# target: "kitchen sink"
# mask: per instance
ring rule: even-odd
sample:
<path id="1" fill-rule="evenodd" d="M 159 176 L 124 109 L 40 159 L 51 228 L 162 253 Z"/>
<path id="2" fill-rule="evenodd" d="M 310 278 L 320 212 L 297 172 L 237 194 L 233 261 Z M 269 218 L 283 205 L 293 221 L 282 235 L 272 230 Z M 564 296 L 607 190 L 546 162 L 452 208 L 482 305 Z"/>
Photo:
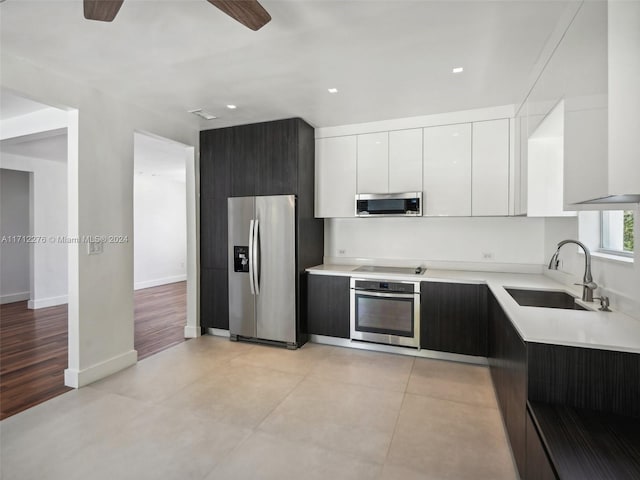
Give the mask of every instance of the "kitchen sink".
<path id="1" fill-rule="evenodd" d="M 515 300 L 520 306 L 528 306 L 554 308 L 576 310 L 583 310 L 588 311 L 588 309 L 576 303 L 576 297 L 560 291 L 549 291 L 533 290 L 509 288 L 504 288 Z"/>

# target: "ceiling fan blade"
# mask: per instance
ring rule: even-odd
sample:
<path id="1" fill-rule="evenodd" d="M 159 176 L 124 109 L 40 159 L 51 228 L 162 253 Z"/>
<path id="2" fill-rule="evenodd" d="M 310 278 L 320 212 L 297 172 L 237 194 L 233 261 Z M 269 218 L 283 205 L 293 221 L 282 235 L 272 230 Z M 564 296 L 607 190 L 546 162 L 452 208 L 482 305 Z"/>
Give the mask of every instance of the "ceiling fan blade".
<path id="1" fill-rule="evenodd" d="M 225 13 L 250 29 L 255 31 L 258 30 L 270 21 L 271 17 L 267 11 L 263 8 L 257 0 L 206 0 L 210 3 Z"/>
<path id="2" fill-rule="evenodd" d="M 124 0 L 84 0 L 84 15 L 85 19 L 107 22 L 113 21 L 122 5 Z"/>

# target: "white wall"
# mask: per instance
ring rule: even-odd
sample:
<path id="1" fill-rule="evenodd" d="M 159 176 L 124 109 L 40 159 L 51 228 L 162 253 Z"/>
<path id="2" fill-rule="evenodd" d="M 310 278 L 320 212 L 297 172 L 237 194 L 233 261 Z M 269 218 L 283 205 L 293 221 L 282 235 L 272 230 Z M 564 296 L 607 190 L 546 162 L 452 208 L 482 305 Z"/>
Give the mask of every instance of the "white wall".
<path id="1" fill-rule="evenodd" d="M 30 224 L 30 206 L 29 173 L 1 168 L 0 173 L 0 237 L 20 235 L 29 236 Z M 29 275 L 30 268 L 29 257 L 29 245 L 25 242 L 13 243 L 3 240 L 0 244 L 0 304 L 9 303 L 29 299 L 30 292 Z"/>
<path id="2" fill-rule="evenodd" d="M 618 261 L 596 256 L 592 256 L 592 277 L 599 287 L 593 296 L 606 295 L 610 297 L 612 308 L 623 312 L 640 319 L 640 250 L 638 246 L 640 237 L 640 212 L 637 205 L 630 205 L 626 208 L 635 208 L 635 234 L 636 244 L 634 258 L 634 262 Z M 562 264 L 558 271 L 550 271 L 545 268 L 545 274 L 564 284 L 572 285 L 583 280 L 585 258 L 577 246 L 567 245 L 562 248 L 560 256 Z M 557 248 L 557 242 L 566 239 L 579 239 L 578 228 L 578 218 L 546 218 L 545 223 L 545 258 L 547 263 Z"/>
<path id="3" fill-rule="evenodd" d="M 360 259 L 387 260 L 392 263 L 400 262 L 410 264 L 424 263 L 434 268 L 449 268 L 533 272 L 539 272 L 544 258 L 544 220 L 535 218 L 373 218 L 325 219 L 325 263 L 351 263 Z"/>
<path id="4" fill-rule="evenodd" d="M 0 167 L 32 173 L 31 194 L 31 235 L 44 237 L 44 242 L 31 243 L 31 278 L 29 308 L 41 308 L 67 303 L 68 286 L 67 279 L 68 245 L 58 241 L 57 237 L 67 235 L 67 165 L 62 162 L 13 154 L 2 151 Z"/>
<path id="5" fill-rule="evenodd" d="M 82 83 L 21 58 L 2 50 L 2 85 L 36 101 L 69 109 L 69 235 L 133 235 L 133 140 L 135 131 L 149 132 L 188 145 L 198 146 L 198 126 L 185 120 L 171 118 L 148 111 Z M 82 386 L 111 374 L 136 362 L 137 355 L 134 349 L 133 320 L 133 244 L 129 243 L 106 243 L 102 255 L 88 255 L 87 249 L 71 244 L 69 251 L 69 364 L 65 374 L 65 383 L 70 386 Z M 197 227 L 190 222 L 189 238 L 190 252 L 188 262 L 188 305 L 197 305 Z M 195 212 L 197 179 L 194 174 L 197 165 L 189 166 L 188 196 L 190 209 Z M 195 324 L 198 312 L 188 307 L 188 322 Z"/>
<path id="6" fill-rule="evenodd" d="M 153 176 L 148 173 L 136 173 L 134 180 L 134 288 L 139 289 L 186 280 L 186 182 L 157 175 Z"/>

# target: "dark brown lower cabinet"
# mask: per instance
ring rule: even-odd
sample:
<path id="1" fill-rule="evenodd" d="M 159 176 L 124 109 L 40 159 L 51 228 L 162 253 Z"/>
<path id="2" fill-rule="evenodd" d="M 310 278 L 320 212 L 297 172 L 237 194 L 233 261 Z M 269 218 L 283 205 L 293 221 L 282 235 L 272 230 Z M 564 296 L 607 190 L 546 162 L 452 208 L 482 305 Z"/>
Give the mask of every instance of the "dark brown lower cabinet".
<path id="1" fill-rule="evenodd" d="M 489 363 L 494 387 L 517 467 L 521 477 L 525 479 L 526 457 L 526 420 L 527 382 L 527 354 L 526 345 L 519 335 L 493 295 L 489 295 Z"/>
<path id="2" fill-rule="evenodd" d="M 487 300 L 488 290 L 486 285 L 431 282 L 421 282 L 421 326 L 420 336 L 421 348 L 454 353 L 487 357 Z"/>
<path id="3" fill-rule="evenodd" d="M 529 413 L 527 411 L 526 420 L 526 472 L 524 478 L 526 480 L 556 480 L 557 477 L 548 457 L 536 427 Z"/>
<path id="4" fill-rule="evenodd" d="M 528 400 L 536 402 L 568 406 L 581 409 L 587 409 L 640 418 L 640 355 L 636 353 L 612 351 L 592 348 L 585 348 L 529 342 L 527 346 L 528 354 Z"/>
<path id="5" fill-rule="evenodd" d="M 307 287 L 307 333 L 312 334 L 346 338 L 350 338 L 350 278 L 345 276 L 335 276 L 308 274 Z"/>
<path id="6" fill-rule="evenodd" d="M 640 479 L 640 437 L 637 426 L 640 392 L 637 379 L 640 371 L 640 354 L 530 342 L 524 342 L 494 296 L 489 294 L 489 363 L 494 387 L 512 451 L 521 478 L 525 480 L 570 479 Z"/>

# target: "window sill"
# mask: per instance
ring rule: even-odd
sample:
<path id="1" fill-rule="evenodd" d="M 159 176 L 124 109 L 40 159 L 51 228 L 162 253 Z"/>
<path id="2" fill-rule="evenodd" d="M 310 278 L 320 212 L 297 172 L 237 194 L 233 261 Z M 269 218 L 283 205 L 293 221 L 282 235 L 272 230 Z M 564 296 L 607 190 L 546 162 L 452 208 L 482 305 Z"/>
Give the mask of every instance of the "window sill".
<path id="1" fill-rule="evenodd" d="M 617 255 L 596 251 L 592 251 L 590 255 L 594 258 L 612 262 L 615 262 L 629 264 L 634 264 L 634 258 L 621 255 Z M 580 256 L 585 254 L 581 251 L 579 251 Z"/>

